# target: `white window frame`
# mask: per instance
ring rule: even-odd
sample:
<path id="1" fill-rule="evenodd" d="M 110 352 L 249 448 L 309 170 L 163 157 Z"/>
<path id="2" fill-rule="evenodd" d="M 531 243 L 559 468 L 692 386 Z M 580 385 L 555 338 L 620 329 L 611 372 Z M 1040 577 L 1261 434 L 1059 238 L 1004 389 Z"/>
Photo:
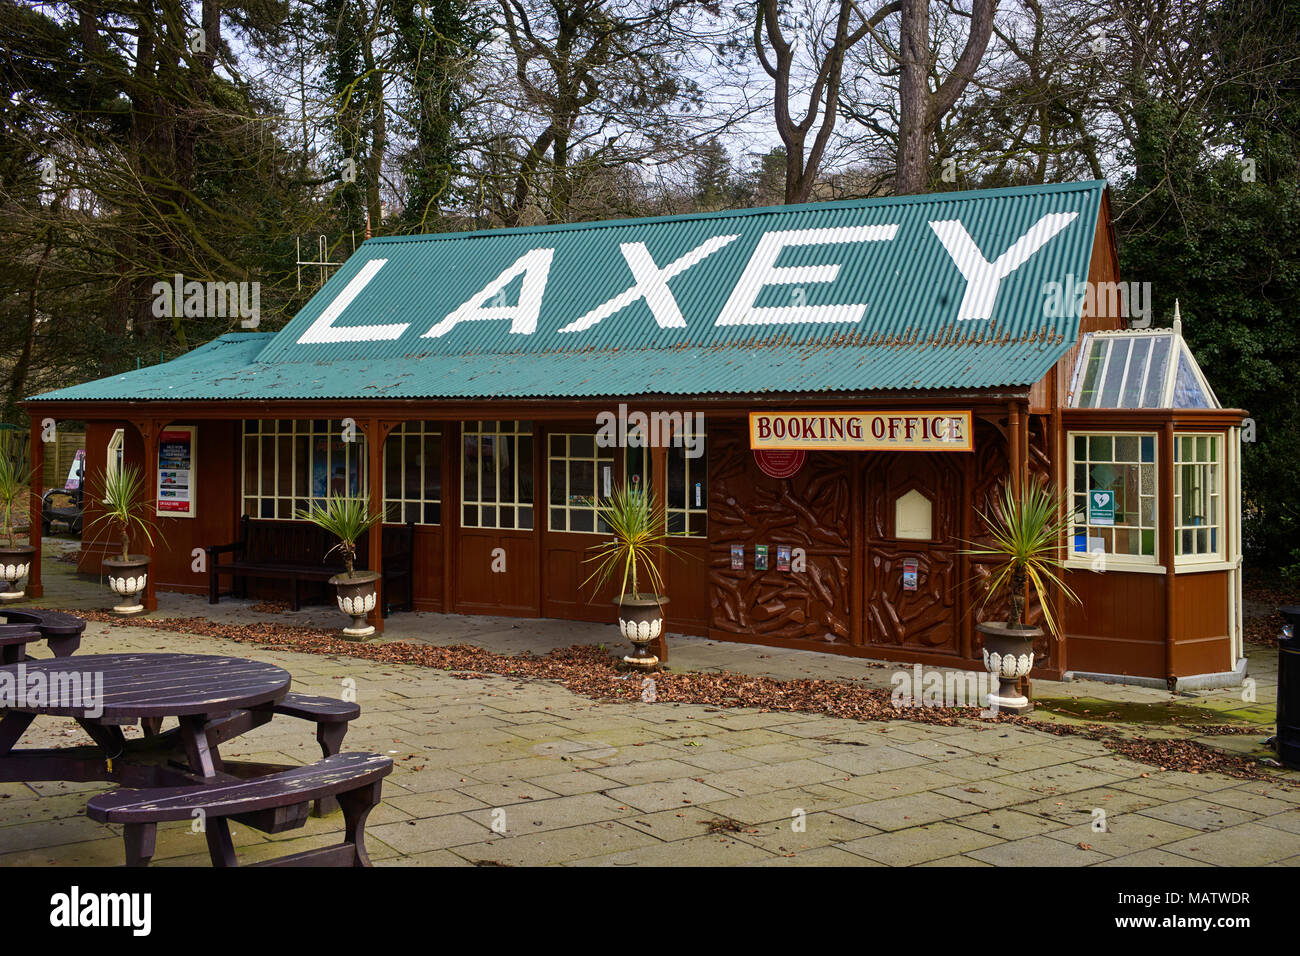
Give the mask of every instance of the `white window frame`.
<path id="1" fill-rule="evenodd" d="M 1089 439 L 1093 437 L 1111 438 L 1134 437 L 1141 438 L 1153 438 L 1155 450 L 1152 462 L 1125 462 L 1116 464 L 1150 465 L 1153 469 L 1153 495 L 1149 496 L 1154 502 L 1151 528 L 1138 524 L 1138 531 L 1150 530 L 1153 535 L 1154 555 L 1137 555 L 1106 552 L 1101 556 L 1105 567 L 1117 569 L 1164 572 L 1161 563 L 1160 508 L 1159 496 L 1160 482 L 1160 433 L 1152 431 L 1089 429 L 1067 430 L 1066 441 L 1068 452 L 1067 474 L 1068 478 L 1067 506 L 1069 519 L 1066 532 L 1066 554 L 1065 567 L 1073 569 L 1094 569 L 1098 555 L 1093 552 L 1075 552 L 1074 547 L 1074 528 L 1082 526 L 1086 537 L 1093 526 L 1087 523 L 1087 489 L 1079 490 L 1075 487 L 1076 458 L 1075 453 L 1075 439 L 1080 436 Z M 1074 520 L 1076 494 L 1085 494 L 1083 522 Z M 1114 527 L 1132 530 L 1127 524 Z M 1139 522 L 1141 505 L 1139 500 Z"/>
<path id="2" fill-rule="evenodd" d="M 1226 440 L 1223 432 L 1204 432 L 1178 431 L 1174 433 L 1174 553 L 1175 569 L 1202 565 L 1221 565 L 1226 559 L 1226 517 L 1229 496 L 1226 485 Z M 1181 523 L 1182 487 L 1181 475 L 1185 467 L 1208 467 L 1216 471 L 1217 522 L 1211 525 L 1185 525 Z M 1212 441 L 1217 453 L 1211 461 L 1205 462 L 1198 461 L 1192 462 L 1183 461 L 1178 458 L 1181 439 L 1207 438 Z M 1199 530 L 1215 530 L 1216 550 L 1203 553 L 1181 554 L 1182 531 L 1194 531 Z"/>
<path id="3" fill-rule="evenodd" d="M 399 424 L 391 430 L 385 444 L 383 460 L 383 506 L 386 524 L 407 524 L 407 506 L 415 506 L 418 510 L 419 518 L 413 522 L 418 526 L 439 526 L 441 521 L 424 521 L 428 505 L 437 505 L 440 519 L 442 514 L 442 497 L 426 497 L 423 490 L 427 487 L 430 468 L 441 475 L 442 461 L 442 442 L 445 438 L 442 422 L 420 421 L 407 421 Z M 413 447 L 419 458 L 418 496 L 406 495 L 406 466 Z M 388 454 L 395 447 L 400 449 L 400 473 L 398 494 L 392 495 L 388 483 Z M 389 507 L 397 507 L 396 519 L 388 517 Z M 438 455 L 431 456 L 429 451 L 431 447 L 438 449 Z"/>
<path id="4" fill-rule="evenodd" d="M 521 501 L 520 488 L 519 446 L 522 438 L 528 439 L 530 443 L 529 469 L 534 466 L 539 450 L 536 446 L 536 432 L 531 422 L 519 420 L 491 421 L 479 421 L 465 422 L 461 433 L 459 454 L 461 527 L 479 529 L 533 531 L 537 525 L 535 486 L 531 500 Z M 513 438 L 516 460 L 511 469 L 512 479 L 510 488 L 502 488 L 498 471 L 496 486 L 498 494 L 496 500 L 483 500 L 481 485 L 473 499 L 466 494 L 465 468 L 468 457 L 465 453 L 466 440 L 472 437 L 480 440 L 484 438 Z M 516 522 L 510 526 L 501 526 L 500 521 L 502 507 L 514 508 Z M 484 507 L 494 508 L 496 512 L 496 524 L 481 524 Z M 470 522 L 464 519 L 468 507 L 475 508 L 475 522 Z M 521 522 L 521 514 L 526 508 L 530 518 L 526 525 Z M 511 498 L 503 497 L 507 490 Z"/>
<path id="5" fill-rule="evenodd" d="M 106 472 L 109 477 L 113 476 L 125 462 L 125 429 L 119 428 L 114 430 L 107 446 Z"/>
<path id="6" fill-rule="evenodd" d="M 240 465 L 240 513 L 256 520 L 297 520 L 297 512 L 303 505 L 325 500 L 313 493 L 312 483 L 314 476 L 314 440 L 324 435 L 331 439 L 327 449 L 327 474 L 332 473 L 333 440 L 345 433 L 341 420 L 328 420 L 325 433 L 313 431 L 313 423 L 319 419 L 289 420 L 289 430 L 280 430 L 280 419 L 243 421 L 241 432 Z M 354 456 L 358 471 L 359 495 L 368 498 L 369 490 L 365 436 L 359 429 L 344 451 L 346 475 L 350 473 Z M 301 466 L 306 469 L 307 489 L 305 496 L 296 494 L 296 479 L 300 470 L 296 451 L 298 437 L 307 440 L 307 459 Z M 249 439 L 253 439 L 257 455 L 257 487 L 251 490 L 247 487 Z M 291 477 L 291 494 L 283 495 L 278 492 L 282 468 L 289 468 Z M 290 438 L 290 461 L 282 461 L 279 438 Z M 271 471 L 272 494 L 263 494 L 261 480 L 268 467 Z M 265 501 L 272 501 L 274 514 L 264 517 L 262 506 Z M 255 423 L 259 426 L 257 432 L 249 432 L 249 426 Z M 273 426 L 272 431 L 263 428 L 269 424 Z"/>
<path id="7" fill-rule="evenodd" d="M 615 447 L 603 447 L 597 442 L 595 433 L 571 432 L 551 432 L 547 437 L 547 527 L 550 532 L 578 534 L 610 534 L 610 528 L 598 517 L 597 506 L 607 498 L 603 487 L 604 467 L 610 468 L 610 487 L 612 492 L 616 480 L 614 472 L 616 460 Z M 569 490 L 570 462 L 588 462 L 593 468 L 593 497 L 588 501 L 575 501 Z M 554 490 L 551 486 L 551 462 L 563 462 L 564 481 L 563 504 L 555 504 L 551 497 Z M 590 438 L 592 442 L 592 456 L 573 454 L 572 445 L 575 438 Z M 592 517 L 592 529 L 574 529 L 572 519 L 574 512 L 589 512 Z M 553 453 L 552 444 L 556 439 L 563 439 L 563 454 L 557 456 Z M 557 526 L 554 519 L 556 511 L 561 512 L 563 526 Z"/>

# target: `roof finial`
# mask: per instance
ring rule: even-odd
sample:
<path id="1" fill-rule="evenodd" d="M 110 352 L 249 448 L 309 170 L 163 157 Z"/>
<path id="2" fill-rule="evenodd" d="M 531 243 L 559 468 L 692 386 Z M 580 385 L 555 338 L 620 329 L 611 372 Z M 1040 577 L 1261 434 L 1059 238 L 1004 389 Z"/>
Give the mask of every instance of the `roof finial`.
<path id="1" fill-rule="evenodd" d="M 365 228 L 364 239 L 369 240 L 372 236 L 371 223 L 369 210 L 367 208 L 365 216 Z"/>
<path id="2" fill-rule="evenodd" d="M 1179 301 L 1176 299 L 1172 326 L 1174 334 L 1181 337 L 1182 333 L 1182 324 L 1179 306 Z"/>

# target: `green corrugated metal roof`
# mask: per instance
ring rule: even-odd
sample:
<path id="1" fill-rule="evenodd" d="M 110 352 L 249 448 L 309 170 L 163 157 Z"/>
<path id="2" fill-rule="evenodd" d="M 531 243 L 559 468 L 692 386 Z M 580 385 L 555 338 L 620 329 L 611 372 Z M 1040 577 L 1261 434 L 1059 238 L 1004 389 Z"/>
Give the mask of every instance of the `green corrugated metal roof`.
<path id="1" fill-rule="evenodd" d="M 1028 386 L 1039 379 L 1078 337 L 1078 314 L 1048 315 L 1046 284 L 1087 277 L 1104 182 L 1083 183 L 769 208 L 702 215 L 367 240 L 279 334 L 229 334 L 173 362 L 39 396 L 43 399 L 165 399 L 578 397 Z"/>

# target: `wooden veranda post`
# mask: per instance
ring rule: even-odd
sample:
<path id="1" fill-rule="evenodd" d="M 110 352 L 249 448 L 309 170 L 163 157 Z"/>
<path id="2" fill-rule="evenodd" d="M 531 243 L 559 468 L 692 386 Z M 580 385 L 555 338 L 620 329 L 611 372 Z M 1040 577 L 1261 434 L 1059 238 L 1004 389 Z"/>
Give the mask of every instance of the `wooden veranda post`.
<path id="1" fill-rule="evenodd" d="M 367 480 L 370 512 L 383 512 L 384 478 L 383 466 L 385 442 L 395 424 L 373 418 L 359 425 L 366 437 L 367 459 Z M 383 518 L 370 527 L 368 540 L 369 570 L 379 573 L 380 579 L 377 583 L 379 598 L 375 608 L 368 617 L 368 623 L 374 626 L 376 634 L 384 631 L 383 607 L 388 598 L 384 590 L 383 579 Z"/>
<path id="2" fill-rule="evenodd" d="M 166 422 L 150 419 L 136 420 L 132 423 L 141 436 L 143 445 L 143 491 L 146 497 L 147 517 L 156 521 L 158 468 L 158 438 Z M 157 609 L 156 585 L 158 573 L 156 564 L 157 542 L 159 537 L 166 534 L 166 528 L 159 528 L 151 540 L 146 539 L 144 543 L 146 553 L 149 559 L 149 568 L 146 579 L 146 588 L 142 602 L 146 613 Z"/>
<path id="3" fill-rule="evenodd" d="M 653 507 L 657 510 L 666 510 L 667 460 L 667 450 L 656 442 L 651 448 L 651 482 Z M 665 632 L 651 646 L 651 652 L 663 662 L 668 662 L 668 648 L 666 640 L 667 618 L 672 612 L 668 610 L 665 616 Z M 666 579 L 668 570 L 667 566 L 668 560 L 666 555 L 661 551 L 655 556 L 660 575 Z"/>
<path id="4" fill-rule="evenodd" d="M 29 541 L 34 550 L 32 558 L 26 591 L 31 598 L 39 598 L 43 596 L 43 585 L 41 580 L 42 558 L 42 516 L 43 451 L 41 419 L 33 414 L 30 419 L 31 433 L 29 451 L 30 478 L 29 489 Z"/>

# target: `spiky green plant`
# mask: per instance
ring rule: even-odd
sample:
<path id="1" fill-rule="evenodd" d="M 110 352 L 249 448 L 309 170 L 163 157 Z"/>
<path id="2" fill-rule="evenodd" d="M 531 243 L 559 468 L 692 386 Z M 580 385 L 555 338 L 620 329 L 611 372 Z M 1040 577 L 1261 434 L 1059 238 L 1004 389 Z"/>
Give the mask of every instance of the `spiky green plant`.
<path id="1" fill-rule="evenodd" d="M 16 538 L 13 519 L 13 511 L 27 489 L 27 479 L 17 459 L 6 453 L 6 449 L 0 448 L 0 533 L 6 538 L 8 548 L 14 547 Z"/>
<path id="2" fill-rule="evenodd" d="M 614 488 L 612 494 L 596 506 L 597 518 L 609 527 L 614 538 L 592 546 L 588 550 L 594 552 L 583 563 L 594 563 L 595 567 L 583 586 L 595 582 L 597 589 L 621 574 L 620 595 L 630 594 L 635 598 L 641 598 L 640 585 L 648 581 L 657 597 L 664 589 L 662 577 L 655 561 L 658 551 L 674 557 L 681 555 L 667 544 L 666 515 L 664 507 L 654 502 L 650 495 L 628 486 Z"/>
<path id="3" fill-rule="evenodd" d="M 1058 624 L 1052 612 L 1049 594 L 1051 586 L 1057 587 L 1068 600 L 1078 603 L 1078 597 L 1065 583 L 1057 570 L 1063 566 L 1061 540 L 1068 526 L 1061 497 L 1041 481 L 1025 482 L 1018 495 L 1007 485 L 990 513 L 977 512 L 987 528 L 992 544 L 964 550 L 965 554 L 993 559 L 982 606 L 986 606 L 994 597 L 1005 589 L 1009 591 L 1010 608 L 1007 622 L 1014 627 L 1024 625 L 1026 586 L 1031 586 L 1042 610 L 1049 633 L 1059 636 Z"/>
<path id="4" fill-rule="evenodd" d="M 145 493 L 145 479 L 141 469 L 133 465 L 126 465 L 119 468 L 108 468 L 100 480 L 102 511 L 91 520 L 88 528 L 102 526 L 117 535 L 120 543 L 120 560 L 129 560 L 129 550 L 130 538 L 133 531 L 140 532 L 152 546 L 157 528 L 152 519 L 151 503 Z"/>
<path id="5" fill-rule="evenodd" d="M 353 575 L 358 541 L 383 515 L 379 512 L 372 513 L 367 498 L 331 494 L 322 501 L 312 501 L 308 508 L 299 510 L 296 514 L 297 519 L 309 521 L 340 540 L 328 553 L 338 550 L 342 555 L 347 576 Z"/>

